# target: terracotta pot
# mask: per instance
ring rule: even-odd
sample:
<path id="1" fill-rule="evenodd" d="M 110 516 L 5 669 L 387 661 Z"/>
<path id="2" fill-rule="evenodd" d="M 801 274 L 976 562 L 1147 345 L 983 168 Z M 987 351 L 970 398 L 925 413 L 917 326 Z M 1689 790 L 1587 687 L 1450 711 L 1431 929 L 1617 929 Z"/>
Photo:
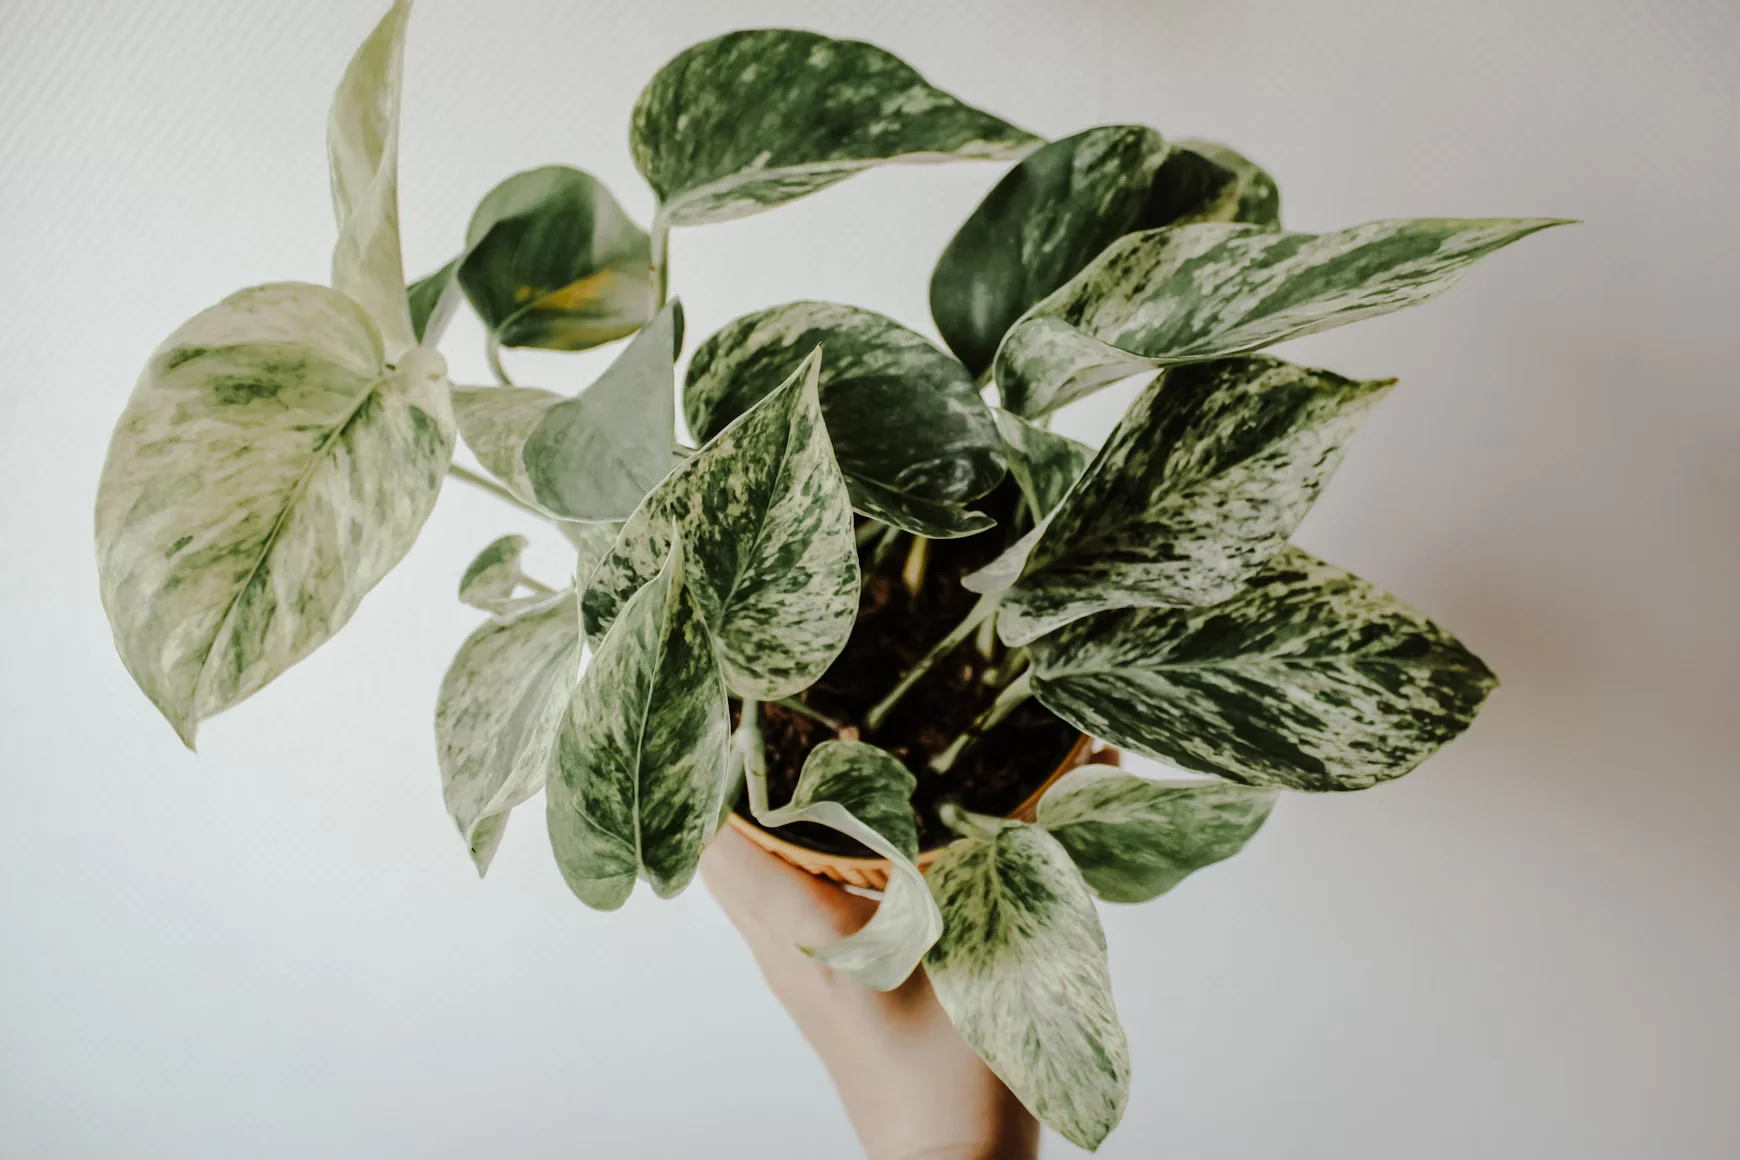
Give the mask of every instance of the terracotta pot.
<path id="1" fill-rule="evenodd" d="M 728 822 L 757 845 L 805 871 L 860 888 L 880 890 L 886 887 L 891 866 L 887 859 L 841 855 L 820 851 L 788 841 L 733 811 Z M 1051 775 L 1009 816 L 1015 820 L 1032 821 L 1039 801 L 1048 788 L 1067 772 L 1084 764 L 1117 764 L 1118 754 L 1115 749 L 1100 746 L 1090 737 L 1083 734 Z M 920 870 L 927 870 L 941 852 L 942 846 L 922 851 L 917 859 Z"/>

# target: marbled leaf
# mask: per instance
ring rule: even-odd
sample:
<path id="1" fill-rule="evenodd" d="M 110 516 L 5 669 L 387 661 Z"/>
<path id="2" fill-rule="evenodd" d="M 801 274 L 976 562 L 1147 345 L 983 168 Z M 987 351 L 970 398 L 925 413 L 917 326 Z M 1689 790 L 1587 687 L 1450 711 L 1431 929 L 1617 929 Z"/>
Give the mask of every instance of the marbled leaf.
<path id="1" fill-rule="evenodd" d="M 1212 604 L 1232 596 L 1247 577 L 1285 543 L 1335 469 L 1363 417 L 1394 381 L 1356 381 L 1260 355 L 1173 368 L 1155 379 L 1130 407 L 1074 489 L 1053 513 L 1001 605 L 999 629 L 1007 643 L 1021 643 L 1088 614 L 1116 607 Z"/>
<path id="2" fill-rule="evenodd" d="M 565 401 L 565 396 L 536 387 L 453 387 L 451 398 L 460 436 L 482 466 L 523 502 L 536 506 L 535 490 L 524 465 L 521 453 L 527 439 L 550 409 Z"/>
<path id="3" fill-rule="evenodd" d="M 325 287 L 286 282 L 244 290 L 188 321 L 153 354 L 115 429 L 99 486 L 96 525 L 101 592 L 121 657 L 142 688 L 191 747 L 199 722 L 248 697 L 342 628 L 366 593 L 407 551 L 436 501 L 455 438 L 443 361 L 432 351 L 417 348 L 392 369 L 385 366 L 379 332 L 356 301 Z"/>
<path id="4" fill-rule="evenodd" d="M 1043 518 L 1056 508 L 1094 457 L 1094 449 L 1067 437 L 1053 433 L 1009 412 L 997 409 L 994 414 L 999 434 L 1003 441 L 1009 469 L 1036 519 Z"/>
<path id="5" fill-rule="evenodd" d="M 587 633 L 594 640 L 606 631 L 626 599 L 656 572 L 676 529 L 680 530 L 689 550 L 689 585 L 715 640 L 727 679 L 738 696 L 774 701 L 812 684 L 844 647 L 857 611 L 860 585 L 851 506 L 821 413 L 818 394 L 820 352 L 805 360 L 786 382 L 742 414 L 667 477 L 629 518 L 616 544 L 594 572 L 582 598 Z"/>
<path id="6" fill-rule="evenodd" d="M 551 405 L 527 435 L 520 457 L 536 503 L 558 517 L 589 522 L 625 520 L 646 495 L 679 461 L 675 454 L 675 395 L 674 378 L 675 322 L 681 306 L 673 299 L 631 342 L 600 378 L 578 396 Z"/>
<path id="7" fill-rule="evenodd" d="M 477 555 L 463 573 L 459 584 L 458 595 L 461 602 L 494 614 L 503 613 L 513 603 L 515 593 L 525 578 L 519 563 L 529 542 L 523 535 L 506 535 L 490 543 Z"/>
<path id="8" fill-rule="evenodd" d="M 891 873 L 879 907 L 865 927 L 831 945 L 804 949 L 819 961 L 878 990 L 890 990 L 902 984 L 942 932 L 942 917 L 917 866 L 918 834 L 910 798 L 917 781 L 899 760 L 873 745 L 855 741 L 825 741 L 809 752 L 789 803 L 756 818 L 769 829 L 797 822 L 820 823 L 856 840 L 891 862 Z"/>
<path id="9" fill-rule="evenodd" d="M 1449 287 L 1478 259 L 1529 234 L 1559 223 L 1550 219 L 1404 219 L 1373 222 L 1327 235 L 1286 233 L 1248 224 L 1206 223 L 1139 232 L 1120 238 L 1068 283 L 1031 308 L 1007 334 L 995 360 L 995 376 L 1005 408 L 1032 418 L 1142 370 L 1239 354 L 1425 301 Z"/>
<path id="10" fill-rule="evenodd" d="M 1091 888 L 1100 898 L 1116 902 L 1145 902 L 1163 894 L 1194 871 L 1237 854 L 1268 817 L 1278 791 L 1219 780 L 1156 782 L 1097 764 L 1072 770 L 1050 788 L 1037 806 L 1037 822 L 1062 844 Z"/>
<path id="11" fill-rule="evenodd" d="M 926 957 L 926 969 L 939 1000 L 960 1033 L 1004 1083 L 1036 1117 L 1079 1146 L 1093 1150 L 1121 1119 L 1129 1091 L 1128 1047 L 1113 1004 L 1103 933 L 1087 887 L 1062 846 L 1042 829 L 1008 821 L 991 834 L 960 839 L 945 849 L 929 871 L 928 882 L 944 919 L 944 933 Z"/>
<path id="12" fill-rule="evenodd" d="M 550 166 L 517 173 L 491 190 L 479 204 L 468 227 L 466 252 L 461 255 L 458 279 L 472 305 L 502 346 L 584 350 L 633 333 L 652 317 L 650 238 L 633 222 L 602 183 L 583 171 L 563 166 Z"/>
<path id="13" fill-rule="evenodd" d="M 1469 726 L 1497 680 L 1479 659 L 1421 613 L 1356 577 L 1290 546 L 1271 559 L 1240 594 L 1216 606 L 1185 609 L 1127 609 L 1093 615 L 1030 643 L 1036 696 L 1045 706 L 1086 733 L 1187 769 L 1244 783 L 1308 791 L 1355 790 L 1404 774 Z"/>
<path id="14" fill-rule="evenodd" d="M 445 803 L 481 875 L 485 872 L 499 844 L 510 810 L 543 789 L 579 670 L 581 642 L 576 591 L 572 590 L 502 604 L 499 614 L 478 627 L 460 647 L 442 682 L 436 709 L 436 735 Z"/>
<path id="15" fill-rule="evenodd" d="M 1045 145 L 1028 154 L 1000 180 L 953 237 L 936 264 L 929 286 L 930 311 L 944 340 L 975 377 L 989 368 L 1003 335 L 1022 313 L 1072 278 L 1112 241 L 1132 228 L 1147 203 L 1155 173 L 1167 155 L 1167 144 L 1156 131 L 1137 125 L 1113 125 L 1091 129 Z"/>
<path id="16" fill-rule="evenodd" d="M 558 737 L 556 758 L 547 789 L 547 821 L 556 860 L 573 892 L 594 909 L 616 909 L 628 898 L 637 876 L 646 879 L 659 897 L 672 897 L 688 885 L 719 812 L 725 785 L 730 728 L 725 686 L 697 603 L 686 582 L 688 571 L 682 539 L 673 537 L 662 569 L 626 602 L 609 633 L 598 644 L 576 688 Z"/>
<path id="17" fill-rule="evenodd" d="M 1146 204 L 1135 223 L 1135 230 L 1208 222 L 1243 222 L 1269 227 L 1279 227 L 1280 199 L 1277 185 L 1266 172 L 1230 148 L 1210 141 L 1186 140 L 1176 142 L 1155 174 Z"/>
<path id="18" fill-rule="evenodd" d="M 381 333 L 387 360 L 395 363 L 417 340 L 411 323 L 400 246 L 397 197 L 397 162 L 405 35 L 411 0 L 397 0 L 353 56 L 338 87 L 330 109 L 327 138 L 331 191 L 339 231 L 332 258 L 332 286 L 359 303 Z"/>
<path id="19" fill-rule="evenodd" d="M 407 291 L 412 327 L 418 342 L 431 347 L 437 347 L 463 296 L 455 280 L 460 260 L 456 259 L 435 272 L 412 284 Z"/>
<path id="20" fill-rule="evenodd" d="M 872 45 L 789 29 L 737 31 L 690 47 L 666 64 L 641 94 L 632 115 L 631 148 L 636 165 L 660 198 L 662 218 L 671 225 L 692 225 L 746 216 L 823 189 L 873 166 L 890 161 L 1016 158 L 1039 143 L 1038 139 L 935 88 L 903 61 Z"/>
<path id="21" fill-rule="evenodd" d="M 941 538 L 971 534 L 993 525 L 990 518 L 961 506 L 989 492 L 1005 474 L 1001 447 L 991 415 L 965 368 L 923 337 L 872 311 L 824 302 L 795 302 L 740 317 L 703 342 L 688 365 L 683 403 L 690 428 L 698 439 L 710 439 L 789 376 L 815 348 L 821 346 L 820 399 L 829 434 L 855 509 L 917 534 Z"/>

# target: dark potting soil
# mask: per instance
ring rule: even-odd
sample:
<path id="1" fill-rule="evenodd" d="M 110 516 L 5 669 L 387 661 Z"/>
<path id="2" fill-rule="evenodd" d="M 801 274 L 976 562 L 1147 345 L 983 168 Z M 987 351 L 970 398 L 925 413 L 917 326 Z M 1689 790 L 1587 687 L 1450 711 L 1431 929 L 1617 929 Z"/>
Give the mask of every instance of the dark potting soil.
<path id="1" fill-rule="evenodd" d="M 912 537 L 902 536 L 895 550 L 876 563 L 877 546 L 874 540 L 859 552 L 866 576 L 857 622 L 844 651 L 820 679 L 796 698 L 846 728 L 844 735 L 874 743 L 902 760 L 918 781 L 913 797 L 922 850 L 946 844 L 953 836 L 936 816 L 937 805 L 951 801 L 975 812 L 998 816 L 1012 813 L 1066 757 L 1080 734 L 1030 698 L 969 749 L 946 775 L 933 772 L 928 764 L 994 700 L 998 690 L 981 684 L 981 675 L 1004 659 L 1006 649 L 997 641 L 987 659 L 971 636 L 909 691 L 877 732 L 865 731 L 862 717 L 891 690 L 905 672 L 970 613 L 978 597 L 960 586 L 961 578 L 995 558 L 1014 537 L 1009 524 L 1015 489 L 1007 483 L 981 505 L 999 520 L 999 526 L 965 539 L 929 541 L 923 583 L 914 594 L 901 579 Z M 817 744 L 843 735 L 826 725 L 776 703 L 762 707 L 771 806 L 778 807 L 790 799 L 806 756 Z M 780 837 L 823 851 L 846 855 L 875 856 L 858 843 L 824 826 L 801 823 L 779 828 Z M 737 808 L 747 818 L 747 802 Z"/>

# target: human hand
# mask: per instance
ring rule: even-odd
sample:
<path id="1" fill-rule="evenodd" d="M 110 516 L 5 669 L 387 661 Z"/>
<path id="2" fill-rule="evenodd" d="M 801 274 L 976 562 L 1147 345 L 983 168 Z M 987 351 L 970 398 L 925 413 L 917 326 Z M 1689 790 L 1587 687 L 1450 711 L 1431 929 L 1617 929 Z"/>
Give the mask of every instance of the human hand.
<path id="1" fill-rule="evenodd" d="M 876 992 L 806 956 L 797 945 L 824 945 L 860 928 L 877 904 L 799 869 L 761 849 L 727 825 L 709 847 L 699 865 L 708 888 L 744 938 L 769 985 L 828 1070 L 869 1160 L 1030 1160 L 1037 1155 L 1039 1131 L 1035 1120 L 960 1037 L 938 1002 L 922 967 L 894 992 Z"/>

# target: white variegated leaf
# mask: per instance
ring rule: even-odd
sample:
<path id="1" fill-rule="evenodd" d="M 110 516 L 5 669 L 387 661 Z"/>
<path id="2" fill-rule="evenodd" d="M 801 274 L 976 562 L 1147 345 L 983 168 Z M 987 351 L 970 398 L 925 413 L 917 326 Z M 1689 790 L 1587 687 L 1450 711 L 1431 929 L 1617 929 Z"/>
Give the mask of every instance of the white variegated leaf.
<path id="1" fill-rule="evenodd" d="M 1040 140 L 935 88 L 904 62 L 874 45 L 788 29 L 737 31 L 690 47 L 666 64 L 643 91 L 632 114 L 631 147 L 636 165 L 660 199 L 662 220 L 672 225 L 691 225 L 743 217 L 823 189 L 887 161 L 1018 158 Z"/>
<path id="2" fill-rule="evenodd" d="M 818 392 L 820 357 L 816 352 L 777 388 L 732 422 L 662 482 L 627 521 L 615 545 L 593 573 L 582 599 L 587 632 L 595 640 L 607 630 L 628 597 L 655 575 L 677 530 L 687 545 L 689 585 L 713 635 L 730 687 L 741 697 L 774 701 L 810 685 L 843 649 L 857 612 L 860 584 L 851 507 L 821 413 Z"/>
<path id="3" fill-rule="evenodd" d="M 333 286 L 359 303 L 383 335 L 386 357 L 393 362 L 417 342 L 409 306 L 400 248 L 397 196 L 397 160 L 405 35 L 411 7 L 410 0 L 397 0 L 354 55 L 338 87 L 330 110 L 327 141 L 332 195 L 339 233 L 332 259 Z"/>
<path id="4" fill-rule="evenodd" d="M 115 429 L 99 486 L 96 525 L 101 593 L 122 659 L 141 687 L 191 746 L 199 722 L 243 700 L 316 648 L 345 624 L 365 594 L 408 550 L 434 504 L 453 449 L 454 431 L 444 364 L 435 352 L 415 349 L 392 370 L 385 366 L 379 332 L 353 299 L 324 287 L 288 282 L 244 290 L 188 321 L 153 354 Z"/>
<path id="5" fill-rule="evenodd" d="M 436 708 L 436 734 L 445 802 L 480 874 L 485 872 L 499 844 L 510 810 L 543 789 L 579 670 L 581 642 L 576 591 L 572 589 L 502 604 L 498 615 L 480 626 L 465 640 L 443 679 Z"/>
<path id="6" fill-rule="evenodd" d="M 519 534 L 501 537 L 487 545 L 473 560 L 462 575 L 458 591 L 460 602 L 493 613 L 503 613 L 513 602 L 515 593 L 525 578 L 521 568 L 521 559 L 528 544 L 527 538 Z"/>
<path id="7" fill-rule="evenodd" d="M 917 781 L 899 760 L 875 746 L 856 741 L 825 741 L 809 752 L 790 801 L 778 809 L 757 813 L 757 821 L 770 829 L 801 821 L 824 825 L 858 841 L 892 864 L 888 884 L 875 914 L 862 929 L 830 945 L 804 950 L 825 964 L 878 990 L 890 990 L 902 984 L 942 933 L 942 917 L 917 866 L 918 830 L 909 799 Z"/>
<path id="8" fill-rule="evenodd" d="M 626 602 L 608 634 L 598 643 L 574 693 L 561 728 L 547 792 L 547 822 L 556 859 L 570 888 L 589 906 L 605 910 L 619 908 L 632 891 L 637 876 L 646 879 L 659 897 L 673 897 L 688 884 L 719 815 L 726 779 L 730 727 L 725 686 L 699 608 L 688 586 L 683 540 L 674 538 L 662 569 Z"/>
<path id="9" fill-rule="evenodd" d="M 1010 412 L 996 409 L 994 415 L 1009 469 L 1037 521 L 1054 510 L 1085 470 L 1094 456 L 1094 449 L 1067 437 L 1053 433 Z"/>
<path id="10" fill-rule="evenodd" d="M 1144 231 L 1123 236 L 1069 282 L 1033 307 L 1010 330 L 998 352 L 994 373 L 1005 408 L 1032 418 L 1143 370 L 1234 355 L 1420 303 L 1449 288 L 1479 258 L 1557 222 L 1550 219 L 1404 219 L 1379 221 L 1328 234 L 1285 233 L 1250 224 L 1205 223 Z"/>
<path id="11" fill-rule="evenodd" d="M 938 998 L 957 1029 L 1009 1089 L 1040 1120 L 1082 1148 L 1094 1149 L 1121 1119 L 1129 1093 L 1128 1046 L 1113 1003 L 1104 937 L 1089 891 L 1063 847 L 1043 829 L 1009 821 L 987 833 L 958 840 L 945 849 L 929 871 L 928 882 L 944 918 L 944 933 L 926 956 L 926 970 Z"/>
<path id="12" fill-rule="evenodd" d="M 564 401 L 564 396 L 537 387 L 453 387 L 452 402 L 459 433 L 480 464 L 523 502 L 536 506 L 535 491 L 520 455 L 526 440 L 551 408 Z"/>
<path id="13" fill-rule="evenodd" d="M 1052 513 L 1000 607 L 999 630 L 1006 642 L 1019 645 L 1079 617 L 1117 607 L 1213 604 L 1228 597 L 1289 538 L 1338 464 L 1358 425 L 1394 380 L 1361 382 L 1260 356 L 1175 367 L 1155 379 L 1129 409 L 1074 488 Z"/>
<path id="14" fill-rule="evenodd" d="M 962 505 L 987 493 L 1003 478 L 1005 468 L 992 416 L 965 367 L 920 335 L 875 312 L 832 303 L 803 300 L 740 317 L 707 339 L 696 351 L 687 371 L 683 407 L 696 438 L 710 439 L 791 374 L 818 345 L 824 350 L 819 385 L 823 416 L 855 508 L 866 515 L 933 539 L 968 535 L 992 526 L 993 520 Z"/>
<path id="15" fill-rule="evenodd" d="M 1097 896 L 1114 902 L 1144 902 L 1163 894 L 1194 871 L 1236 854 L 1269 816 L 1277 790 L 1246 786 L 1221 780 L 1156 782 L 1101 765 L 1087 765 L 1068 772 L 1045 793 L 1037 808 L 1037 822 L 1062 844 Z"/>
<path id="16" fill-rule="evenodd" d="M 1127 609 L 1095 614 L 1030 643 L 1034 693 L 1045 706 L 1086 733 L 1183 768 L 1248 784 L 1308 791 L 1356 790 L 1404 774 L 1468 727 L 1497 680 L 1478 658 L 1421 613 L 1356 577 L 1290 546 L 1272 558 L 1237 596 L 1214 606 L 1183 609 Z"/>

